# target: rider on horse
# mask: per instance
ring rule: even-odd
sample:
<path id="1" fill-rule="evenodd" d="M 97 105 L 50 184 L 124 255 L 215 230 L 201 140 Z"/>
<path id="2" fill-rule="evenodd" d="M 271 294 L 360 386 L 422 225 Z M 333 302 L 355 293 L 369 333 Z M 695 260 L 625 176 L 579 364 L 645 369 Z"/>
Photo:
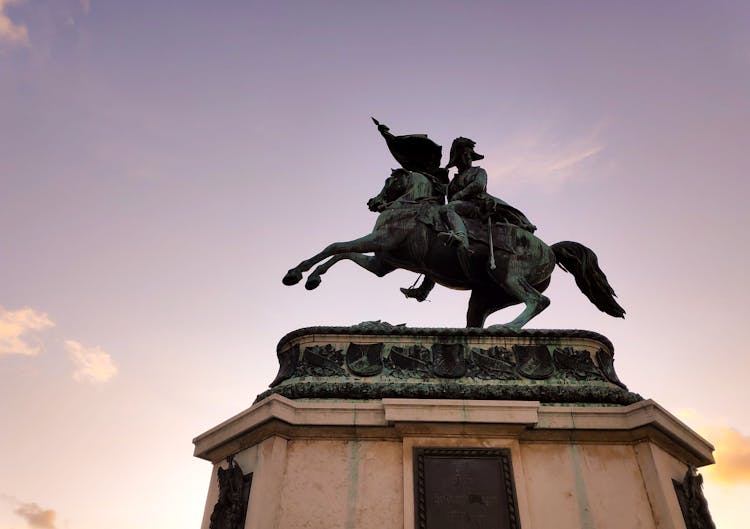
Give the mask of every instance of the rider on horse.
<path id="1" fill-rule="evenodd" d="M 472 166 L 472 162 L 485 158 L 474 151 L 475 142 L 468 138 L 460 137 L 453 141 L 450 151 L 450 158 L 446 168 L 456 167 L 458 171 L 448 186 L 447 193 L 448 201 L 445 218 L 451 230 L 446 234 L 452 239 L 458 241 L 461 246 L 468 250 L 468 234 L 462 218 L 467 217 L 478 217 L 484 220 L 491 218 L 496 221 L 505 222 L 516 225 L 530 232 L 535 232 L 536 228 L 523 213 L 501 200 L 487 193 L 487 172 L 479 166 Z"/>
<path id="2" fill-rule="evenodd" d="M 433 182 L 435 194 L 439 196 L 441 204 L 447 194 L 447 205 L 439 207 L 440 215 L 440 222 L 428 222 L 440 231 L 440 236 L 458 245 L 457 252 L 461 260 L 465 261 L 469 253 L 469 233 L 463 218 L 478 218 L 490 222 L 503 222 L 513 224 L 533 233 L 537 229 L 523 213 L 500 199 L 487 193 L 487 172 L 479 166 L 473 166 L 472 162 L 485 158 L 474 151 L 475 142 L 465 137 L 456 138 L 452 143 L 448 163 L 445 168 L 440 168 L 440 161 L 442 148 L 423 134 L 416 135 L 394 136 L 388 127 L 373 118 L 373 122 L 377 125 L 395 159 L 406 169 L 424 174 Z M 405 296 L 424 301 L 434 285 L 430 278 L 426 278 L 418 288 L 401 288 Z M 448 184 L 448 170 L 452 167 L 456 167 L 458 171 Z"/>
<path id="3" fill-rule="evenodd" d="M 506 307 L 522 303 L 524 310 L 504 327 L 517 329 L 522 327 L 546 308 L 551 301 L 542 294 L 547 288 L 556 265 L 573 274 L 579 288 L 597 308 L 612 316 L 623 317 L 626 311 L 616 302 L 614 291 L 598 264 L 596 254 L 578 242 L 564 241 L 548 245 L 532 233 L 534 227 L 522 213 L 487 193 L 485 172 L 480 167 L 472 167 L 472 162 L 482 157 L 473 151 L 474 142 L 460 137 L 453 142 L 448 167 L 455 166 L 459 170 L 452 182 L 448 180 L 447 168 L 440 168 L 441 147 L 424 135 L 395 136 L 376 121 L 379 130 L 402 168 L 394 170 L 379 194 L 368 201 L 368 208 L 380 214 L 371 233 L 348 241 L 332 243 L 288 271 L 282 280 L 285 285 L 295 285 L 309 272 L 304 288 L 311 290 L 321 285 L 321 276 L 339 261 L 347 260 L 380 277 L 400 268 L 425 275 L 424 283 L 416 289 L 401 289 L 407 296 L 423 300 L 436 282 L 451 289 L 471 290 L 466 317 L 466 327 L 483 327 L 488 316 Z M 469 244 L 453 247 L 438 240 L 443 232 L 453 232 L 443 236 Z M 445 194 L 450 202 L 444 206 Z"/>

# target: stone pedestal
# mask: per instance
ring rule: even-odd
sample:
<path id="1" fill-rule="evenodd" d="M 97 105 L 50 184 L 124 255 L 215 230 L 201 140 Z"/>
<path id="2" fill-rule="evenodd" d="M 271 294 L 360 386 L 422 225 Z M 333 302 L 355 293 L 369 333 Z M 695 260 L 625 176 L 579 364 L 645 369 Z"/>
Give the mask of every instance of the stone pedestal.
<path id="1" fill-rule="evenodd" d="M 458 528 L 591 529 L 687 529 L 674 484 L 683 481 L 688 467 L 712 464 L 712 446 L 657 404 L 626 391 L 613 372 L 611 345 L 603 337 L 527 334 L 522 336 L 424 336 L 401 334 L 335 334 L 337 346 L 327 348 L 334 334 L 300 334 L 280 343 L 281 372 L 274 389 L 287 386 L 288 393 L 338 392 L 338 384 L 376 384 L 379 397 L 367 399 L 322 398 L 311 395 L 290 399 L 278 390 L 263 395 L 252 407 L 194 439 L 195 455 L 214 463 L 201 529 L 207 529 L 219 496 L 218 472 L 230 463 L 251 479 L 244 529 L 361 529 L 454 527 Z M 408 384 L 437 386 L 428 390 L 440 394 L 465 391 L 464 384 L 478 386 L 477 395 L 491 395 L 498 391 L 523 395 L 562 396 L 573 401 L 568 403 L 482 398 L 407 398 Z M 431 354 L 417 358 L 424 377 L 405 377 L 389 356 L 418 339 Z M 506 375 L 501 378 L 483 378 L 474 353 L 500 361 L 497 365 L 480 358 L 478 362 Z M 353 375 L 346 359 L 352 344 L 365 337 L 350 357 L 361 360 L 362 375 Z M 487 474 L 493 483 L 477 485 L 472 471 Z M 537 346 L 536 360 L 529 360 L 528 351 L 513 345 Z M 282 356 L 293 349 L 291 367 L 285 366 Z M 426 462 L 431 457 L 447 457 L 445 465 Z M 396 396 L 387 396 L 391 379 L 398 380 L 390 389 Z M 458 344 L 462 347 L 432 347 L 436 344 Z M 591 402 L 599 395 L 610 402 Z M 315 373 L 308 365 L 329 371 Z M 468 377 L 458 389 L 455 380 Z M 589 388 L 592 383 L 601 389 L 592 393 Z M 368 383 L 364 377 L 382 377 Z M 546 376 L 529 380 L 528 374 Z"/>

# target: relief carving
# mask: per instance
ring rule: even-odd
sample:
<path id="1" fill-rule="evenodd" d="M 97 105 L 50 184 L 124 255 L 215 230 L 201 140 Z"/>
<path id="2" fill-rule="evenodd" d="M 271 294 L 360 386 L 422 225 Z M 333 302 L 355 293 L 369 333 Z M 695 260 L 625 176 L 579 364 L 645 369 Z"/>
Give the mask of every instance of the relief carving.
<path id="1" fill-rule="evenodd" d="M 342 367 L 344 362 L 343 351 L 330 344 L 318 346 L 305 347 L 302 357 L 303 361 L 297 367 L 296 376 L 342 376 L 347 374 Z"/>
<path id="2" fill-rule="evenodd" d="M 466 365 L 464 359 L 464 348 L 463 344 L 441 344 L 440 343 L 432 345 L 432 367 L 433 373 L 437 376 L 445 378 L 460 378 L 466 374 Z"/>
<path id="3" fill-rule="evenodd" d="M 383 369 L 383 362 L 382 355 L 384 348 L 383 342 L 371 344 L 360 344 L 350 343 L 346 355 L 346 362 L 347 366 L 352 373 L 358 376 L 373 376 L 379 374 Z"/>
<path id="4" fill-rule="evenodd" d="M 703 478 L 694 466 L 690 465 L 682 482 L 675 480 L 673 482 L 685 523 L 687 529 L 716 529 L 708 508 L 707 502 L 704 496 L 702 488 Z"/>
<path id="5" fill-rule="evenodd" d="M 604 376 L 594 363 L 588 351 L 582 350 L 576 350 L 570 347 L 556 348 L 553 355 L 555 364 L 560 372 L 561 378 L 566 378 L 576 380 L 604 380 Z"/>
<path id="6" fill-rule="evenodd" d="M 548 348 L 544 345 L 531 345 L 527 346 L 515 345 L 512 349 L 517 358 L 518 372 L 525 377 L 533 379 L 545 379 L 550 377 L 553 373 L 555 368 Z"/>
<path id="7" fill-rule="evenodd" d="M 487 379 L 496 379 L 505 380 L 520 379 L 520 377 L 516 372 L 516 361 L 515 356 L 512 351 L 504 347 L 496 346 L 487 349 L 471 348 L 471 363 L 469 367 L 468 375 L 476 378 Z"/>
<path id="8" fill-rule="evenodd" d="M 391 375 L 400 378 L 426 378 L 430 377 L 430 369 L 431 357 L 430 350 L 423 346 L 419 345 L 414 345 L 410 346 L 395 346 L 391 347 L 389 356 L 385 364 L 390 368 Z"/>
<path id="9" fill-rule="evenodd" d="M 252 477 L 252 473 L 245 475 L 240 467 L 231 456 L 227 458 L 228 468 L 219 468 L 217 474 L 219 489 L 219 496 L 211 515 L 209 529 L 242 529 L 245 523 Z"/>

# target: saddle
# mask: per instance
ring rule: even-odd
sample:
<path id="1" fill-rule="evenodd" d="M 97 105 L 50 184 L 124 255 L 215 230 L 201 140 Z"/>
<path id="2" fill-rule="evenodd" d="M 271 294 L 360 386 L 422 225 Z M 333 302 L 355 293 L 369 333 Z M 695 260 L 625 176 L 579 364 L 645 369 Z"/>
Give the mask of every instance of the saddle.
<path id="1" fill-rule="evenodd" d="M 519 220 L 513 215 L 504 216 L 496 215 L 486 216 L 482 218 L 478 213 L 476 217 L 461 216 L 466 226 L 469 239 L 489 247 L 488 226 L 492 225 L 492 239 L 493 249 L 515 254 L 516 238 L 516 230 L 508 229 L 511 225 L 521 229 L 526 229 L 518 222 L 511 222 Z M 422 204 L 419 209 L 417 215 L 417 221 L 431 227 L 437 234 L 449 231 L 450 227 L 446 224 L 444 212 L 448 206 L 435 204 Z"/>

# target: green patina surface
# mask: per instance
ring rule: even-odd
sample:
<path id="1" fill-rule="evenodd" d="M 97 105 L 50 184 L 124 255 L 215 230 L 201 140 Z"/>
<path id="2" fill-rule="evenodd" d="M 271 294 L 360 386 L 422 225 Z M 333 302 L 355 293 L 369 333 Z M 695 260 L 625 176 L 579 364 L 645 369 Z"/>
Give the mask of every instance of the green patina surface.
<path id="1" fill-rule="evenodd" d="M 319 287 L 325 273 L 339 261 L 349 260 L 380 278 L 399 268 L 422 274 L 424 278 L 420 286 L 400 289 L 405 296 L 423 302 L 437 284 L 454 289 L 471 291 L 466 318 L 466 328 L 483 327 L 488 316 L 504 308 L 519 304 L 525 305 L 522 312 L 505 326 L 519 330 L 549 306 L 551 300 L 542 294 L 548 287 L 556 265 L 573 275 L 582 293 L 600 310 L 614 317 L 624 317 L 625 311 L 619 304 L 594 251 L 579 243 L 566 240 L 549 245 L 534 235 L 536 227 L 521 211 L 487 192 L 488 175 L 484 169 L 473 164 L 484 157 L 474 151 L 475 141 L 460 136 L 452 142 L 447 166 L 441 167 L 442 147 L 423 135 L 394 136 L 385 124 L 373 119 L 400 168 L 392 171 L 380 193 L 367 202 L 369 210 L 379 214 L 373 232 L 352 240 L 333 243 L 291 268 L 281 280 L 286 286 L 296 285 L 307 274 L 305 288 L 311 290 Z M 454 166 L 458 172 L 451 179 L 448 172 Z"/>
<path id="2" fill-rule="evenodd" d="M 511 384 L 507 385 L 486 385 L 459 383 L 432 384 L 420 382 L 400 382 L 364 383 L 341 380 L 336 382 L 328 381 L 300 380 L 267 390 L 256 398 L 257 402 L 273 394 L 278 394 L 291 399 L 340 399 L 369 400 L 387 398 L 462 399 L 491 400 L 531 400 L 554 404 L 567 404 L 628 405 L 642 400 L 641 396 L 618 387 L 583 385 L 579 386 Z"/>
<path id="3" fill-rule="evenodd" d="M 379 322 L 370 322 L 351 327 L 314 327 L 294 331 L 282 338 L 277 349 L 281 368 L 271 388 L 257 397 L 257 401 L 275 393 L 293 399 L 332 399 L 369 400 L 387 398 L 462 399 L 491 400 L 534 400 L 550 405 L 562 404 L 587 405 L 628 405 L 643 399 L 640 395 L 628 391 L 614 371 L 614 347 L 606 337 L 589 331 L 571 330 L 447 329 L 411 328 Z"/>

